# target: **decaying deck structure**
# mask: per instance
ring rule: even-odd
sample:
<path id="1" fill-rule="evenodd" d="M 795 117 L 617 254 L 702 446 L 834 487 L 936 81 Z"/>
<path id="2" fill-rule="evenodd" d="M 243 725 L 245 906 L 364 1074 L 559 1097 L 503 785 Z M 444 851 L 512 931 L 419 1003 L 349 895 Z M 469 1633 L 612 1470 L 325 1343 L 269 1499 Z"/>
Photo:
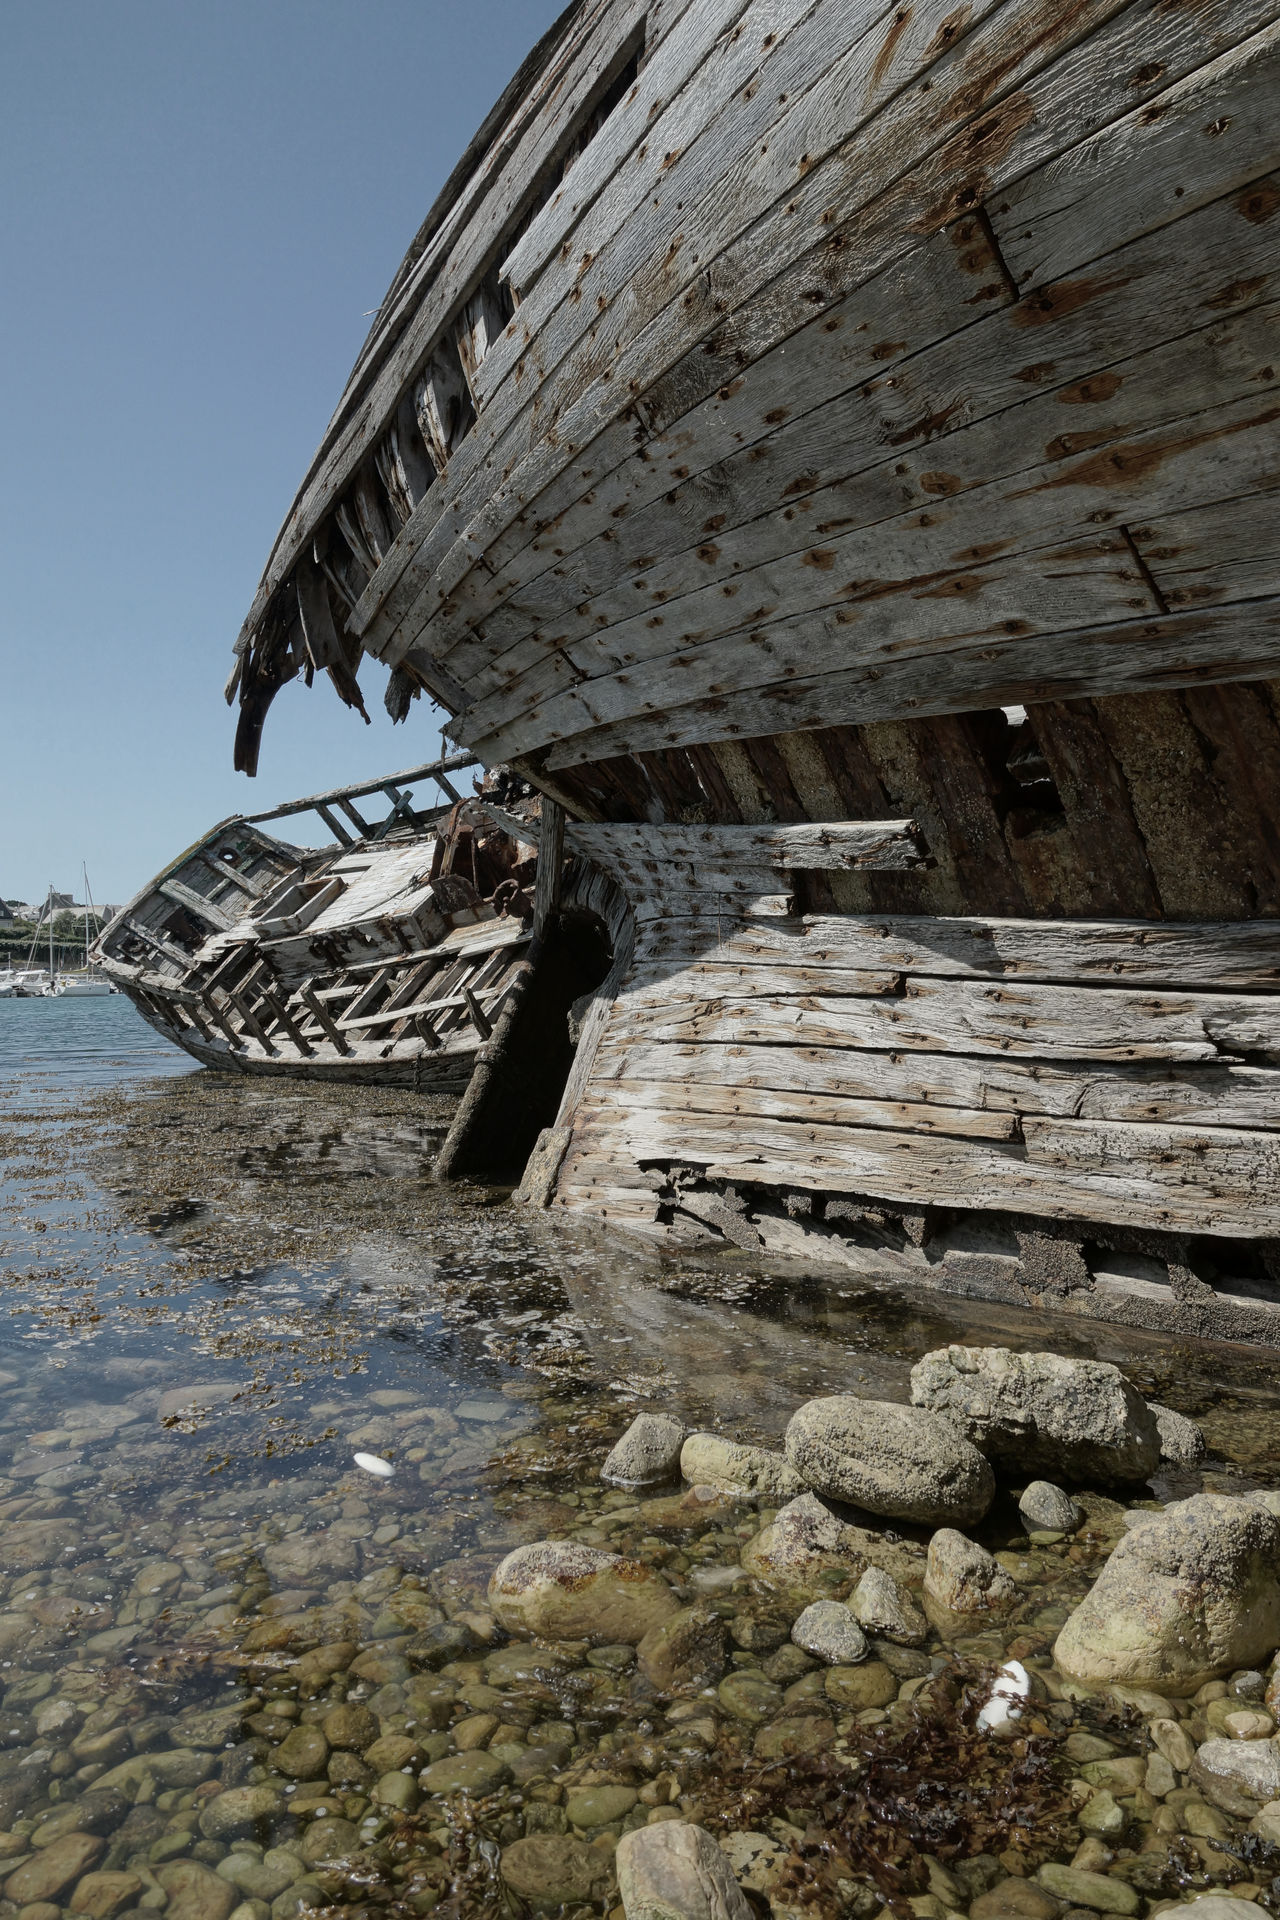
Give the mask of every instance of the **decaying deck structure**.
<path id="1" fill-rule="evenodd" d="M 349 702 L 362 653 L 390 668 L 387 703 L 398 718 L 425 692 L 462 747 L 527 779 L 543 795 L 541 966 L 557 962 L 557 889 L 571 877 L 580 978 L 594 970 L 559 1111 L 525 1171 L 524 1195 L 684 1238 L 707 1236 L 1089 1313 L 1275 1338 L 1280 1284 L 1280 247 L 1280 4 L 1236 0 L 578 0 L 530 57 L 481 131 L 405 258 L 279 537 L 237 646 L 238 762 L 252 772 L 267 704 L 288 678 L 325 669 Z M 504 1013 L 444 1165 L 480 1164 L 498 1136 L 483 1116 L 520 1060 L 535 991 Z"/>
<path id="2" fill-rule="evenodd" d="M 477 1054 L 523 975 L 532 927 L 533 834 L 516 815 L 461 797 L 448 776 L 477 763 L 461 752 L 423 767 L 224 821 L 172 863 L 118 913 L 95 944 L 95 958 L 151 1024 L 207 1066 L 252 1074 L 404 1085 L 435 1092 L 461 1092 L 469 1083 Z M 288 844 L 262 831 L 263 824 L 313 813 L 335 839 L 316 851 Z M 444 805 L 415 806 L 411 782 L 434 781 L 448 797 Z M 391 809 L 381 818 L 367 819 L 369 797 Z"/>

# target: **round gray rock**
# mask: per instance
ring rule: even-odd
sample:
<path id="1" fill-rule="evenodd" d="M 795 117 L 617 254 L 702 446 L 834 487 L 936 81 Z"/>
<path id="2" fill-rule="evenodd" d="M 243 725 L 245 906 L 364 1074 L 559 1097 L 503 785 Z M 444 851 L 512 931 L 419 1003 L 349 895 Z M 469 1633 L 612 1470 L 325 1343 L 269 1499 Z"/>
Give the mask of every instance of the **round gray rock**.
<path id="1" fill-rule="evenodd" d="M 865 1659 L 869 1650 L 867 1641 L 860 1625 L 848 1607 L 837 1601 L 819 1600 L 805 1608 L 793 1625 L 791 1635 L 793 1642 L 805 1651 L 831 1665 L 853 1665 Z"/>
<path id="2" fill-rule="evenodd" d="M 952 1346 L 929 1353 L 912 1368 L 912 1404 L 946 1416 L 995 1463 L 1017 1473 L 1037 1472 L 1084 1484 L 1144 1482 L 1160 1463 L 1161 1443 L 1154 1413 L 1114 1365 L 1042 1352 L 1024 1354 L 1005 1349 Z"/>
<path id="3" fill-rule="evenodd" d="M 872 1566 L 863 1574 L 849 1602 L 850 1609 L 865 1632 L 902 1646 L 913 1647 L 922 1644 L 927 1634 L 927 1622 L 916 1603 L 885 1570 Z"/>
<path id="4" fill-rule="evenodd" d="M 1244 1740 L 1217 1738 L 1205 1742 L 1198 1748 L 1189 1776 L 1208 1798 L 1230 1813 L 1246 1818 L 1254 1817 L 1261 1808 L 1280 1798 L 1280 1745 L 1270 1739 Z"/>
<path id="5" fill-rule="evenodd" d="M 500 1868 L 502 1878 L 514 1893 L 537 1912 L 555 1912 L 565 1905 L 593 1902 L 605 1891 L 610 1877 L 609 1864 L 599 1851 L 570 1834 L 536 1833 L 515 1841 L 503 1850 Z"/>
<path id="6" fill-rule="evenodd" d="M 792 1417 L 785 1436 L 786 1456 L 814 1490 L 877 1514 L 927 1524 L 950 1521 L 972 1525 L 986 1513 L 995 1492 L 994 1474 L 984 1456 L 944 1417 L 918 1408 L 839 1395 L 807 1401 Z"/>
<path id="7" fill-rule="evenodd" d="M 1191 1694 L 1212 1678 L 1263 1664 L 1280 1644 L 1280 1583 L 1275 1575 L 1280 1553 L 1280 1517 L 1253 1499 L 1203 1493 L 1167 1508 L 1121 1538 L 1093 1587 L 1062 1629 L 1055 1646 L 1055 1662 L 1068 1677 L 1094 1685 L 1125 1684 L 1177 1695 Z"/>
<path id="8" fill-rule="evenodd" d="M 759 1582 L 797 1600 L 840 1596 L 852 1589 L 869 1564 L 883 1565 L 901 1579 L 918 1578 L 922 1568 L 920 1551 L 911 1545 L 887 1543 L 881 1536 L 845 1522 L 813 1492 L 802 1495 L 777 1511 L 776 1518 L 741 1549 L 741 1567 Z"/>
<path id="9" fill-rule="evenodd" d="M 738 1885 L 728 1859 L 708 1832 L 686 1821 L 666 1821 L 623 1834 L 615 1858 L 620 1893 L 627 1920 L 753 1920 L 752 1911 Z"/>
<path id="10" fill-rule="evenodd" d="M 681 1452 L 686 1430 L 679 1422 L 665 1415 L 642 1413 L 636 1417 L 608 1454 L 601 1470 L 601 1478 L 610 1483 L 625 1487 L 641 1487 L 674 1479 L 679 1471 Z"/>
<path id="11" fill-rule="evenodd" d="M 654 1626 L 660 1626 L 679 1610 L 679 1601 L 662 1575 L 643 1563 L 579 1543 L 543 1541 L 516 1549 L 499 1564 L 488 1585 L 489 1606 L 507 1633 L 537 1635 L 554 1640 L 586 1639 L 594 1645 L 637 1644 Z"/>
<path id="12" fill-rule="evenodd" d="M 268 1785 L 248 1785 L 221 1792 L 207 1801 L 200 1816 L 200 1829 L 206 1838 L 218 1840 L 244 1836 L 262 1839 L 284 1812 L 285 1803 L 282 1795 Z"/>
<path id="13" fill-rule="evenodd" d="M 680 1472 L 691 1484 L 713 1487 L 719 1491 L 744 1495 L 765 1494 L 791 1499 L 805 1493 L 805 1483 L 783 1454 L 763 1448 L 737 1443 L 710 1432 L 697 1431 L 685 1439 L 680 1456 Z"/>
<path id="14" fill-rule="evenodd" d="M 1019 1501 L 1019 1512 L 1028 1529 L 1035 1531 L 1076 1532 L 1084 1518 L 1083 1511 L 1062 1488 L 1047 1480 L 1035 1480 L 1028 1485 Z"/>
<path id="15" fill-rule="evenodd" d="M 1160 1441 L 1162 1459 L 1169 1464 L 1187 1467 L 1197 1466 L 1205 1456 L 1206 1444 L 1202 1430 L 1197 1423 L 1188 1417 L 1157 1403 L 1149 1403 L 1150 1410 L 1155 1418 Z M 1191 1903 L 1195 1905 L 1207 1904 L 1203 1901 Z"/>
<path id="16" fill-rule="evenodd" d="M 930 1540 L 924 1587 L 926 1596 L 948 1612 L 963 1614 L 996 1610 L 1013 1603 L 1017 1591 L 1011 1576 L 983 1547 L 953 1529 L 940 1529 Z"/>

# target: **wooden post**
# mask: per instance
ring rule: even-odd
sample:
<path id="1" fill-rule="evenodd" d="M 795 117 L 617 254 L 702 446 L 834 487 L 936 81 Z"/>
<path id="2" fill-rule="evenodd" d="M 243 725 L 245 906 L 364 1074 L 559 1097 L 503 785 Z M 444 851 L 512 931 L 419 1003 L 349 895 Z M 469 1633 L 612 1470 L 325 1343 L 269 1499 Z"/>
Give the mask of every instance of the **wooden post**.
<path id="1" fill-rule="evenodd" d="M 356 837 L 350 834 L 328 807 L 321 803 L 317 803 L 314 809 L 334 837 L 341 845 L 350 846 L 357 844 Z"/>
<path id="2" fill-rule="evenodd" d="M 476 996 L 469 986 L 462 988 L 462 995 L 472 1022 L 482 1041 L 487 1041 L 492 1035 L 493 1029 L 492 1025 L 484 1013 Z"/>
<path id="3" fill-rule="evenodd" d="M 544 797 L 542 805 L 541 826 L 538 848 L 533 931 L 535 939 L 543 936 L 548 923 L 559 903 L 564 854 L 565 812 L 559 803 Z"/>
<path id="4" fill-rule="evenodd" d="M 308 982 L 298 990 L 298 997 L 307 1008 L 336 1049 L 343 1056 L 350 1055 L 351 1047 L 316 996 Z"/>
<path id="5" fill-rule="evenodd" d="M 484 1042 L 477 1054 L 473 1073 L 433 1168 L 436 1180 L 448 1180 L 463 1162 L 473 1133 L 495 1081 L 502 1068 L 514 1027 L 538 962 L 540 944 L 535 936 L 508 992 L 490 1039 Z"/>

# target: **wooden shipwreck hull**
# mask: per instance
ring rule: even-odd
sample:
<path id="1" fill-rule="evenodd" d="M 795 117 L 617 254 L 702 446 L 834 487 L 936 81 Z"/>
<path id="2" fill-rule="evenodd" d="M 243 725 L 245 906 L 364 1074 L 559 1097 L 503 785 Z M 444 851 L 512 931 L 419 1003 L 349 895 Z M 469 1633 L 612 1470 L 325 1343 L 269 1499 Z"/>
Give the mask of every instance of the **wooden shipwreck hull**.
<path id="1" fill-rule="evenodd" d="M 496 829 L 482 802 L 461 801 L 447 775 L 475 761 L 460 754 L 372 785 L 336 790 L 259 815 L 227 819 L 173 862 L 115 917 L 96 943 L 95 958 L 155 1028 L 207 1066 L 255 1074 L 407 1085 L 426 1091 L 460 1092 L 470 1079 L 477 1054 L 522 974 L 533 904 L 520 881 L 533 846 Z M 309 812 L 319 815 L 336 840 L 317 851 L 292 846 L 262 831 L 260 823 Z M 450 794 L 450 806 L 415 810 L 407 781 L 437 779 Z M 388 817 L 372 823 L 354 804 L 370 794 L 392 802 Z M 523 823 L 501 815 L 516 833 Z"/>
<path id="2" fill-rule="evenodd" d="M 525 1196 L 683 1238 L 707 1236 L 1089 1313 L 1275 1338 L 1280 1162 L 1280 5 L 1250 0 L 580 0 L 533 53 L 475 142 L 404 260 L 280 536 L 237 646 L 238 763 L 252 771 L 266 706 L 287 678 L 324 669 L 350 702 L 362 653 L 387 666 L 393 715 L 425 692 L 461 746 L 528 779 L 544 796 L 539 952 L 552 963 L 563 858 L 571 854 L 579 926 L 592 898 L 609 969 L 571 1023 L 577 1046 L 559 1110 L 525 1171 Z M 444 1164 L 478 1164 L 497 1137 L 483 1114 L 523 1055 L 513 1009 Z"/>

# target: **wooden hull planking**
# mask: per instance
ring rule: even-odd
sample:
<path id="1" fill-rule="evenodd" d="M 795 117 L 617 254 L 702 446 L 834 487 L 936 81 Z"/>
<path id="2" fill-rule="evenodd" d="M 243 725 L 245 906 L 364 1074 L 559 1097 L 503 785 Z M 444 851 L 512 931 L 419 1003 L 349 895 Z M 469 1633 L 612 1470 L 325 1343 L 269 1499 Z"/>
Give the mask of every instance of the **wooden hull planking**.
<path id="1" fill-rule="evenodd" d="M 526 1196 L 669 1234 L 900 1271 L 1005 1297 L 1273 1338 L 1280 1244 L 1280 254 L 1280 6 L 1271 0 L 1052 0 L 882 6 L 873 0 L 582 0 L 525 63 L 401 269 L 275 548 L 237 646 L 238 762 L 251 770 L 270 697 L 299 668 L 326 666 L 346 699 L 363 652 L 391 669 L 386 701 L 397 718 L 425 691 L 464 748 L 527 779 L 567 814 L 566 849 L 620 890 L 628 926 L 591 1008 L 560 1112 L 531 1163 Z"/>

